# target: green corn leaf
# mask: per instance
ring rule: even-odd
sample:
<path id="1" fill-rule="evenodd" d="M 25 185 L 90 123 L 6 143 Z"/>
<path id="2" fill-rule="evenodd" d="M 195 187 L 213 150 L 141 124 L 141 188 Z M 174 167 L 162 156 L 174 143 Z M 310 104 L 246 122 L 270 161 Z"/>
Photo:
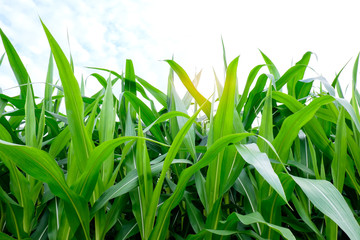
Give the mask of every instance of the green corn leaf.
<path id="1" fill-rule="evenodd" d="M 16 198 L 18 203 L 19 203 L 19 207 L 22 207 L 21 216 L 16 217 L 22 219 L 18 220 L 22 222 L 21 227 L 22 231 L 29 232 L 33 214 L 34 212 L 34 203 L 30 197 L 30 185 L 29 181 L 23 173 L 19 171 L 19 170 L 13 161 L 6 155 L 2 155 L 0 152 L 1 160 L 9 170 L 10 174 L 10 189 Z"/>
<path id="2" fill-rule="evenodd" d="M 138 136 L 142 138 L 137 140 L 136 151 L 136 160 L 137 158 L 136 164 L 136 168 L 138 172 L 139 182 L 140 189 L 143 191 L 143 200 L 147 201 L 151 198 L 153 191 L 152 173 L 151 172 L 150 161 L 148 153 L 146 144 L 145 144 L 144 135 L 142 130 L 141 121 L 139 121 L 138 126 Z"/>
<path id="3" fill-rule="evenodd" d="M 345 176 L 346 163 L 347 151 L 347 140 L 346 133 L 345 116 L 345 112 L 344 108 L 341 108 L 338 119 L 336 130 L 335 149 L 335 153 L 334 158 L 331 165 L 333 180 L 333 184 L 341 193 L 343 188 Z"/>
<path id="4" fill-rule="evenodd" d="M 89 199 L 92 193 L 96 183 L 101 165 L 114 150 L 115 148 L 124 143 L 136 139 L 144 139 L 136 136 L 128 136 L 126 137 L 121 137 L 111 140 L 109 140 L 101 144 L 93 150 L 89 158 L 88 163 L 83 173 L 74 185 L 74 190 L 86 199 Z M 150 141 L 167 146 L 159 142 L 153 141 L 155 140 L 145 138 L 145 140 Z"/>
<path id="5" fill-rule="evenodd" d="M 107 84 L 107 81 L 104 77 L 97 73 L 93 73 L 89 76 L 91 76 L 95 77 L 98 81 L 103 87 L 104 88 L 106 88 Z"/>
<path id="6" fill-rule="evenodd" d="M 259 173 L 274 189 L 282 198 L 286 203 L 287 201 L 286 196 L 284 190 L 282 186 L 279 178 L 274 171 L 272 167 L 269 159 L 265 153 L 260 152 L 260 151 L 256 144 L 250 144 L 244 145 L 236 144 L 235 146 L 240 155 L 241 155 L 246 162 L 254 166 L 255 168 Z"/>
<path id="7" fill-rule="evenodd" d="M 59 205 L 59 199 L 56 197 L 54 197 L 53 201 L 50 202 L 50 204 L 48 204 L 48 209 L 50 213 L 49 217 L 47 233 L 49 240 L 56 240 L 57 235 L 59 226 L 60 226 L 60 215 L 62 212 L 62 210 Z"/>
<path id="8" fill-rule="evenodd" d="M 350 116 L 351 122 L 353 125 L 354 131 L 358 130 L 360 133 L 360 124 L 359 120 L 356 116 L 356 113 L 353 108 L 351 104 L 344 99 L 340 98 L 335 98 L 338 103 L 347 111 Z M 356 168 L 357 166 L 358 171 L 360 171 L 360 162 L 358 156 L 358 149 L 356 141 L 356 132 L 355 133 L 354 137 L 350 137 L 351 133 L 349 134 L 347 139 L 350 149 L 351 152 L 354 157 Z"/>
<path id="9" fill-rule="evenodd" d="M 296 239 L 295 237 L 289 229 L 279 226 L 266 222 L 263 218 L 259 212 L 255 212 L 247 215 L 243 215 L 236 213 L 234 213 L 228 217 L 228 219 L 235 218 L 235 217 L 244 224 L 247 225 L 253 224 L 256 223 L 262 223 L 266 225 L 279 233 L 286 239 L 290 240 L 294 240 Z"/>
<path id="10" fill-rule="evenodd" d="M 360 53 L 359 53 L 355 61 L 353 69 L 352 78 L 352 97 L 351 102 L 357 117 L 357 119 L 360 119 L 359 110 L 359 109 L 356 103 L 356 93 L 357 79 L 358 69 Z"/>
<path id="11" fill-rule="evenodd" d="M 311 138 L 312 142 L 324 152 L 324 154 L 331 158 L 333 157 L 334 149 L 333 151 L 332 145 L 328 138 L 327 137 L 325 132 L 320 123 L 316 118 L 312 118 L 304 127 L 305 130 L 307 135 Z M 283 93 L 279 92 L 273 92 L 272 96 L 275 100 L 283 103 L 289 108 L 291 112 L 295 113 L 299 111 L 305 107 L 293 97 Z"/>
<path id="12" fill-rule="evenodd" d="M 349 238 L 353 240 L 360 239 L 360 227 L 348 205 L 340 193 L 330 182 L 323 180 L 316 180 L 308 179 L 292 176 L 294 180 L 300 187 L 313 204 L 322 212 L 330 218 L 347 234 Z"/>
<path id="13" fill-rule="evenodd" d="M 219 105 L 216 115 L 214 119 L 214 139 L 224 136 L 233 132 L 233 119 L 235 103 L 235 95 L 236 81 L 237 83 L 236 76 L 239 56 L 230 63 L 228 69 L 225 82 L 224 91 L 221 99 Z"/>
<path id="14" fill-rule="evenodd" d="M 1 56 L 0 61 L 0 67 L 2 63 L 5 55 L 5 53 Z"/>
<path id="15" fill-rule="evenodd" d="M 27 92 L 27 93 L 25 105 L 25 119 L 26 123 L 25 130 L 25 139 L 26 145 L 33 147 L 37 147 L 36 132 L 36 125 L 34 101 L 33 97 L 30 90 L 30 88 L 28 85 Z"/>
<path id="16" fill-rule="evenodd" d="M 343 106 L 349 114 L 351 118 L 351 120 L 354 124 L 357 130 L 360 132 L 360 117 L 359 119 L 356 115 L 356 113 L 349 102 L 348 103 L 345 99 L 339 98 L 335 98 L 337 102 Z"/>
<path id="17" fill-rule="evenodd" d="M 274 77 L 276 82 L 277 81 L 280 79 L 280 75 L 276 67 L 270 59 L 260 50 L 259 50 L 269 70 L 270 74 L 272 74 Z M 279 89 L 281 88 L 276 88 Z"/>
<path id="18" fill-rule="evenodd" d="M 168 77 L 167 92 L 167 106 L 168 112 L 174 111 L 176 110 L 175 97 L 176 92 L 174 86 L 174 70 L 170 68 Z M 169 122 L 169 133 L 167 134 L 169 139 L 170 139 L 170 143 L 176 136 L 177 131 L 178 132 L 180 128 L 178 125 L 177 119 L 170 119 Z"/>
<path id="19" fill-rule="evenodd" d="M 133 64 L 131 60 L 129 59 L 127 59 L 126 62 L 125 80 L 125 91 L 128 91 L 135 95 L 136 95 L 135 75 Z"/>
<path id="20" fill-rule="evenodd" d="M 236 108 L 237 112 L 239 113 L 243 107 L 247 100 L 248 95 L 251 85 L 253 82 L 258 73 L 264 65 L 257 65 L 257 66 L 253 68 L 250 72 L 248 76 L 244 90 L 240 100 Z"/>
<path id="21" fill-rule="evenodd" d="M 182 82 L 189 92 L 194 98 L 196 102 L 200 105 L 204 105 L 203 110 L 204 112 L 207 116 L 209 119 L 210 115 L 211 105 L 209 101 L 202 95 L 201 95 L 192 83 L 189 77 L 183 68 L 174 61 L 172 60 L 165 60 L 170 66 L 177 74 Z"/>
<path id="22" fill-rule="evenodd" d="M 298 133 L 303 126 L 312 119 L 318 109 L 323 105 L 333 102 L 334 98 L 330 96 L 322 96 L 314 100 L 307 106 L 292 115 L 285 120 L 278 134 L 274 140 L 273 145 L 277 151 L 281 159 L 285 162 L 287 162 L 289 150 Z"/>
<path id="23" fill-rule="evenodd" d="M 89 135 L 92 135 L 93 131 L 94 131 L 96 119 L 98 115 L 97 112 L 97 108 L 98 110 L 100 100 L 102 99 L 104 95 L 99 95 L 96 99 L 92 104 L 88 105 L 88 109 L 92 109 L 88 118 L 86 125 L 86 129 Z M 89 111 L 85 110 L 85 114 L 86 113 Z"/>
<path id="24" fill-rule="evenodd" d="M 86 162 L 93 147 L 93 143 L 88 135 L 83 122 L 84 115 L 83 104 L 78 83 L 74 75 L 69 63 L 60 47 L 47 28 L 41 20 L 42 24 L 50 45 L 59 73 L 62 84 L 64 89 L 65 99 L 65 103 L 67 115 L 71 137 L 75 150 L 76 161 L 72 163 L 81 173 L 85 166 L 86 166 Z"/>
<path id="25" fill-rule="evenodd" d="M 297 212 L 301 218 L 321 239 L 324 239 L 320 232 L 316 226 L 312 221 L 308 213 L 301 203 L 293 193 L 291 200 L 293 203 Z"/>
<path id="26" fill-rule="evenodd" d="M 228 64 L 227 66 L 226 55 L 224 42 L 222 36 L 221 37 L 222 46 L 223 54 L 223 58 L 224 68 L 224 72 L 228 71 L 227 70 Z"/>
<path id="27" fill-rule="evenodd" d="M 36 139 L 37 137 L 37 146 L 40 150 L 42 148 L 43 138 L 45 126 L 45 105 L 43 102 L 41 113 L 39 118 L 38 129 Z"/>
<path id="28" fill-rule="evenodd" d="M 156 212 L 158 203 L 162 188 L 163 183 L 165 179 L 166 174 L 180 147 L 182 143 L 184 138 L 191 127 L 197 116 L 202 109 L 204 105 L 198 109 L 196 113 L 192 116 L 180 130 L 176 136 L 168 152 L 164 161 L 164 165 L 157 183 L 153 194 L 151 200 L 149 207 L 150 208 L 146 217 L 146 231 L 150 232 L 153 227 Z"/>
<path id="29" fill-rule="evenodd" d="M 70 66 L 73 73 L 74 73 L 74 64 L 72 56 L 70 44 L 69 35 L 68 28 L 67 30 L 67 38 L 68 46 L 70 50 Z"/>
<path id="30" fill-rule="evenodd" d="M 106 229 L 103 236 L 101 237 L 105 237 L 105 234 L 118 222 L 118 218 L 119 214 L 123 211 L 126 206 L 126 203 L 128 199 L 127 196 L 122 196 L 124 197 L 120 197 L 114 200 L 113 204 L 111 206 L 110 211 L 109 209 L 106 215 L 106 221 L 105 223 Z"/>
<path id="31" fill-rule="evenodd" d="M 129 100 L 135 110 L 139 113 L 138 111 L 141 111 L 142 120 L 144 121 L 145 125 L 149 125 L 153 122 L 156 121 L 156 117 L 149 107 L 148 108 L 144 102 L 143 102 L 133 94 L 129 92 L 124 92 L 123 95 L 125 98 Z M 166 142 L 165 141 L 159 126 L 155 125 L 150 131 L 158 141 L 162 142 Z"/>
<path id="32" fill-rule="evenodd" d="M 306 83 L 312 83 L 316 80 L 318 80 L 325 88 L 329 94 L 330 95 L 334 97 L 335 97 L 335 90 L 329 83 L 326 79 L 326 78 L 322 76 L 318 76 L 318 77 L 309 78 L 307 79 L 303 79 L 298 81 L 297 84 Z M 300 91 L 296 93 L 299 99 L 308 97 L 310 93 L 311 88 L 310 84 L 307 88 L 304 84 L 305 87 L 301 90 L 308 88 L 307 89 L 307 91 L 305 93 Z"/>
<path id="33" fill-rule="evenodd" d="M 303 70 L 297 71 L 299 72 L 295 75 L 293 77 L 290 81 L 287 82 L 288 92 L 289 94 L 294 96 L 298 99 L 301 99 L 308 96 L 311 90 L 312 86 L 312 82 L 308 82 L 298 81 L 302 79 L 303 79 L 306 68 L 301 69 Z M 296 65 L 300 65 L 306 67 L 307 67 L 308 63 L 309 63 L 312 52 L 306 52 L 303 56 L 301 60 L 296 63 Z"/>
<path id="34" fill-rule="evenodd" d="M 3 202 L 12 204 L 13 205 L 19 205 L 10 197 L 9 196 L 3 189 L 0 185 L 0 198 Z"/>
<path id="35" fill-rule="evenodd" d="M 136 75 L 136 80 L 148 91 L 153 95 L 162 106 L 166 107 L 167 103 L 166 102 L 166 95 L 158 89 L 153 86 L 149 83 L 143 79 L 137 76 Z"/>
<path id="36" fill-rule="evenodd" d="M 310 156 L 312 161 L 312 165 L 313 169 L 316 179 L 320 180 L 320 174 L 318 168 L 318 163 L 315 150 L 310 137 L 308 136 L 307 135 L 308 146 L 310 154 Z"/>
<path id="37" fill-rule="evenodd" d="M 191 201 L 189 196 L 185 194 L 186 209 L 188 214 L 189 220 L 193 229 L 194 229 L 195 233 L 197 233 L 201 231 L 201 230 L 205 228 L 205 224 L 203 218 L 203 216 L 199 209 L 197 209 L 193 203 Z"/>
<path id="38" fill-rule="evenodd" d="M 253 186 L 248 176 L 247 175 L 245 167 L 241 172 L 241 173 L 235 182 L 234 189 L 238 192 L 242 194 L 248 201 L 249 203 L 249 207 L 245 208 L 247 210 L 245 211 L 256 212 L 257 210 L 257 200 L 255 195 L 255 191 Z"/>
<path id="39" fill-rule="evenodd" d="M 31 235 L 31 239 L 46 240 L 49 238 L 46 235 L 48 228 L 48 223 L 49 213 L 47 212 L 46 211 L 38 221 L 38 223 L 35 230 Z"/>
<path id="40" fill-rule="evenodd" d="M 263 75 L 260 75 L 254 87 L 250 93 L 246 101 L 244 108 L 242 121 L 246 130 L 250 128 L 252 123 L 256 117 L 257 115 L 257 111 L 258 107 L 263 100 L 266 94 L 263 91 L 265 87 L 268 77 L 266 74 L 261 74 Z M 242 110 L 240 109 L 238 108 L 238 110 Z"/>
<path id="41" fill-rule="evenodd" d="M 259 131 L 259 135 L 263 137 L 269 141 L 270 142 L 272 142 L 274 138 L 273 131 L 273 124 L 272 103 L 272 88 L 273 87 L 269 86 L 265 100 L 262 114 L 261 123 Z M 257 144 L 261 152 L 263 152 L 269 154 L 268 147 L 268 146 L 263 139 L 264 138 L 258 138 L 257 140 Z"/>
<path id="42" fill-rule="evenodd" d="M 12 142 L 11 134 L 8 131 L 1 123 L 0 126 L 0 139 L 8 142 Z"/>
<path id="43" fill-rule="evenodd" d="M 357 100 L 357 101 L 360 108 L 360 94 L 358 90 L 356 88 L 355 93 L 355 97 Z"/>
<path id="44" fill-rule="evenodd" d="M 247 236 L 252 237 L 252 239 L 262 240 L 266 240 L 263 238 L 258 234 L 251 230 L 240 231 L 232 230 L 220 230 L 206 229 L 202 230 L 202 231 L 195 235 L 190 235 L 185 239 L 188 240 L 200 240 L 204 239 L 207 233 L 212 233 L 221 236 L 228 236 L 235 235 L 240 238 L 243 237 Z"/>
<path id="45" fill-rule="evenodd" d="M 213 70 L 215 81 L 216 86 L 219 98 L 221 98 L 223 91 L 223 86 L 219 80 L 214 69 Z"/>
<path id="46" fill-rule="evenodd" d="M 31 84 L 28 87 L 27 83 L 31 83 L 28 73 L 15 49 L 1 28 L 0 29 L 0 34 L 10 65 L 18 83 L 20 87 L 20 93 L 21 99 L 26 99 L 27 92 L 27 88 L 30 87 L 30 90 L 33 97 L 34 93 L 33 95 L 33 89 Z"/>
<path id="47" fill-rule="evenodd" d="M 79 222 L 86 239 L 90 239 L 89 232 L 89 211 L 84 201 L 78 196 L 67 186 L 63 173 L 54 160 L 46 153 L 38 149 L 19 145 L 11 144 L 0 140 L 0 154 L 1 158 L 8 158 L 28 174 L 37 179 L 48 184 L 52 192 L 67 202 L 70 209 L 68 220 L 72 223 L 76 231 L 76 225 L 77 227 Z"/>
<path id="48" fill-rule="evenodd" d="M 159 211 L 155 227 L 150 236 L 150 239 L 164 239 L 167 228 L 169 224 L 170 211 L 177 206 L 177 205 L 181 200 L 185 190 L 188 181 L 192 175 L 193 175 L 202 168 L 206 166 L 214 160 L 219 152 L 223 150 L 229 144 L 238 142 L 247 137 L 254 135 L 250 133 L 240 133 L 238 134 L 231 134 L 223 137 L 215 141 L 212 145 L 198 162 L 192 166 L 184 170 L 181 174 L 176 188 L 172 195 L 163 204 L 160 208 Z"/>
<path id="49" fill-rule="evenodd" d="M 124 240 L 128 239 L 134 235 L 139 232 L 139 229 L 136 221 L 129 221 L 128 223 L 122 224 L 122 227 L 118 233 L 115 239 L 118 240 Z"/>
<path id="50" fill-rule="evenodd" d="M 288 69 L 276 82 L 276 89 L 279 90 L 287 83 L 291 81 L 293 81 L 294 78 L 298 78 L 298 75 L 302 74 L 308 66 L 301 64 L 300 65 L 296 65 Z"/>
<path id="51" fill-rule="evenodd" d="M 7 104 L 7 101 L 3 99 L 0 98 L 0 119 L 5 112 L 4 110 Z M 0 94 L 1 92 L 1 87 L 0 89 Z"/>
<path id="52" fill-rule="evenodd" d="M 45 110 L 48 111 L 52 111 L 53 109 L 52 98 L 53 88 L 52 84 L 53 84 L 53 62 L 53 56 L 51 50 L 49 60 L 47 74 L 46 81 L 44 98 Z"/>
<path id="53" fill-rule="evenodd" d="M 85 84 L 86 84 L 84 80 L 83 75 L 81 77 L 81 83 L 80 90 L 81 96 L 85 96 Z"/>
<path id="54" fill-rule="evenodd" d="M 223 202 L 223 198 L 221 195 L 214 203 L 210 212 L 206 215 L 207 217 L 205 225 L 206 228 L 211 229 L 217 229 L 220 219 L 222 211 L 221 206 L 222 200 Z M 209 234 L 204 238 L 211 238 L 211 235 Z"/>
<path id="55" fill-rule="evenodd" d="M 276 231 L 281 234 L 284 238 L 289 240 L 293 240 L 297 239 L 295 237 L 289 229 L 279 226 L 266 222 L 259 212 L 255 212 L 246 215 L 242 215 L 237 213 L 233 213 L 227 218 L 226 223 L 227 225 L 231 223 L 232 222 L 237 222 L 239 221 L 246 225 L 255 224 L 261 223 L 266 225 L 270 228 Z M 202 233 L 209 232 L 222 236 L 229 236 L 238 233 L 246 235 L 249 235 L 253 237 L 256 237 L 256 239 L 263 239 L 258 235 L 252 232 L 244 231 L 224 230 L 220 230 L 206 229 L 201 232 Z M 203 239 L 201 238 L 186 238 L 189 239 Z M 205 234 L 198 234 L 199 237 L 203 237 L 201 236 Z"/>
<path id="56" fill-rule="evenodd" d="M 213 141 L 234 132 L 233 124 L 234 120 L 235 96 L 235 91 L 237 79 L 236 76 L 239 56 L 230 63 L 227 69 L 225 84 L 223 92 L 218 108 L 217 112 L 214 118 L 213 125 L 213 135 L 211 141 Z M 207 208 L 210 212 L 215 201 L 220 197 L 221 182 L 222 178 L 229 176 L 229 173 L 231 169 L 223 167 L 223 157 L 224 153 L 222 152 L 217 156 L 217 160 L 210 164 L 207 173 L 208 177 L 206 181 L 206 191 L 208 200 L 208 204 Z M 229 157 L 234 161 L 236 160 L 235 157 L 231 156 Z"/>
<path id="57" fill-rule="evenodd" d="M 339 77 L 342 72 L 347 65 L 350 61 L 349 59 L 348 62 L 343 66 L 339 72 L 339 73 L 336 74 L 336 76 L 333 81 L 331 85 L 334 89 L 336 86 L 337 84 L 338 86 L 339 81 Z M 343 97 L 340 96 L 340 93 L 339 95 L 342 99 Z"/>
<path id="58" fill-rule="evenodd" d="M 54 158 L 63 150 L 65 146 L 69 144 L 71 138 L 70 129 L 67 125 L 57 136 L 56 136 L 51 145 L 49 151 L 49 155 L 53 157 Z"/>
<path id="59" fill-rule="evenodd" d="M 100 114 L 99 125 L 99 139 L 100 143 L 113 139 L 114 135 L 115 123 L 115 112 L 113 98 L 112 87 L 110 77 L 107 82 L 107 85 Z M 114 167 L 113 156 L 109 156 L 104 162 L 102 166 L 102 179 L 105 184 L 109 181 L 113 171 Z"/>
<path id="60" fill-rule="evenodd" d="M 138 224 L 142 238 L 147 239 L 150 233 L 145 231 L 145 222 L 146 218 L 145 217 L 149 208 L 150 201 L 152 197 L 153 191 L 153 186 L 152 175 L 149 156 L 148 155 L 147 146 L 146 148 L 145 140 L 141 138 L 137 140 L 136 149 L 136 169 L 138 174 L 139 184 L 138 191 L 141 196 L 137 196 L 140 201 L 138 204 L 138 208 L 134 208 L 132 209 L 141 213 L 134 216 L 139 216 L 137 219 Z M 139 121 L 138 126 L 138 137 L 144 137 L 142 129 L 141 121 Z M 141 117 L 139 114 L 139 120 Z"/>
<path id="61" fill-rule="evenodd" d="M 23 210 L 20 206 L 16 205 L 12 205 L 8 203 L 7 206 L 6 211 L 6 215 L 7 227 L 12 234 L 18 239 L 26 239 L 28 236 L 24 230 L 23 221 L 22 223 L 23 215 Z"/>
<path id="62" fill-rule="evenodd" d="M 193 99 L 192 95 L 188 92 L 187 91 L 183 99 L 182 100 L 186 110 L 187 109 L 190 107 L 192 99 Z M 200 81 L 201 75 L 202 70 L 201 72 L 200 70 L 200 72 L 196 74 L 194 80 L 192 82 L 195 87 L 196 89 Z"/>
<path id="63" fill-rule="evenodd" d="M 230 146 L 225 149 L 223 157 L 224 161 L 222 162 L 222 166 L 221 168 L 222 170 L 220 182 L 226 184 L 220 184 L 220 189 L 219 191 L 220 195 L 226 194 L 234 184 L 237 178 L 241 172 L 246 162 L 245 162 L 239 154 L 234 146 Z"/>
<path id="64" fill-rule="evenodd" d="M 99 198 L 95 203 L 91 209 L 90 212 L 90 217 L 94 216 L 97 211 L 102 208 L 112 199 L 116 198 L 125 194 L 136 188 L 138 185 L 138 177 L 137 170 L 135 169 L 131 171 L 120 181 L 106 190 Z M 163 167 L 163 162 L 159 163 L 158 163 L 151 166 L 152 175 L 156 175 L 161 172 L 161 171 Z M 180 163 L 188 163 L 181 160 L 175 160 L 171 163 L 173 164 Z"/>
<path id="65" fill-rule="evenodd" d="M 1 90 L 0 92 L 0 96 L 3 101 L 6 101 L 10 103 L 15 107 L 19 109 L 24 108 L 25 104 L 25 102 L 26 98 L 22 99 L 20 99 L 8 96 L 1 93 Z"/>
<path id="66" fill-rule="evenodd" d="M 15 240 L 15 238 L 11 237 L 8 235 L 2 232 L 0 232 L 0 238 L 4 240 Z"/>
<path id="67" fill-rule="evenodd" d="M 196 159 L 195 146 L 195 131 L 193 126 L 191 126 L 190 130 L 189 130 L 184 139 L 184 144 L 193 159 Z M 183 102 L 178 95 L 173 84 L 174 83 L 170 83 L 172 86 L 172 92 L 171 90 L 173 101 L 175 111 L 184 112 L 182 113 L 187 113 L 187 110 Z M 180 117 L 176 117 L 177 125 L 178 129 L 175 129 L 177 133 L 179 128 L 180 130 L 186 123 L 186 118 Z"/>
<path id="68" fill-rule="evenodd" d="M 333 145 L 329 140 L 326 135 L 322 127 L 317 119 L 312 119 L 304 127 L 309 138 L 314 141 L 315 145 L 321 149 L 325 155 L 327 155 L 331 160 L 334 156 L 335 152 Z M 302 107 L 300 103 L 290 96 L 277 92 L 272 96 L 276 99 L 284 103 L 294 112 L 299 111 Z M 359 170 L 360 168 L 360 156 L 357 149 L 356 144 L 351 136 L 351 131 L 347 128 L 347 140 L 351 154 L 354 156 L 355 164 Z M 336 123 L 338 116 L 338 111 L 332 103 L 326 106 L 329 109 L 319 109 L 318 113 L 324 114 L 326 120 Z M 356 179 L 354 171 L 352 171 L 352 160 L 346 160 L 347 164 L 346 171 L 351 180 L 352 184 L 354 185 L 358 192 L 360 187 L 355 179 Z M 345 99 L 335 98 L 335 101 L 341 105 L 347 110 L 351 117 L 355 117 L 355 114 L 351 105 L 351 104 L 344 100 Z M 352 118 L 354 119 L 355 126 L 360 126 L 360 125 L 356 118 Z M 314 167 L 317 164 L 313 164 Z"/>
<path id="69" fill-rule="evenodd" d="M 163 114 L 153 122 L 149 125 L 143 130 L 144 132 L 145 133 L 150 130 L 153 126 L 160 123 L 172 118 L 177 117 L 184 117 L 189 119 L 191 117 L 185 113 L 177 111 L 172 111 L 164 114 Z"/>

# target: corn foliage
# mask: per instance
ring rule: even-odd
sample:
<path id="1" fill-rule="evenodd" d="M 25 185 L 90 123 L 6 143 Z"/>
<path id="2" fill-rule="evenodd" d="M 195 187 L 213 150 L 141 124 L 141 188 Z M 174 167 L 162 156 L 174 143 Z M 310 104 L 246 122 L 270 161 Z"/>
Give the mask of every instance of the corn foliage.
<path id="1" fill-rule="evenodd" d="M 246 79 L 237 79 L 238 57 L 227 64 L 223 44 L 226 75 L 224 83 L 215 76 L 217 91 L 209 100 L 196 88 L 201 77 L 199 72 L 193 81 L 175 60 L 165 60 L 170 68 L 167 92 L 163 92 L 136 75 L 132 61 L 127 59 L 124 73 L 120 74 L 112 70 L 99 68 L 91 76 L 96 78 L 102 87 L 93 96 L 84 96 L 84 81 L 79 85 L 74 73 L 72 56 L 68 59 L 45 25 L 41 21 L 50 49 L 50 53 L 44 98 L 35 97 L 31 79 L 18 54 L 1 28 L 0 33 L 5 50 L 0 62 L 7 58 L 18 84 L 20 93 L 17 97 L 0 93 L 0 239 L 7 239 L 243 239 L 360 239 L 360 116 L 359 112 L 360 98 L 357 83 L 359 55 L 355 60 L 350 95 L 345 97 L 338 80 L 340 74 L 330 83 L 321 76 L 304 79 L 312 53 L 308 52 L 293 66 L 281 75 L 271 60 L 261 51 L 264 63 L 253 68 Z M 179 79 L 189 92 L 182 98 L 178 95 L 174 84 Z M 114 95 L 114 84 L 120 83 L 120 95 Z M 55 83 L 53 73 L 56 66 L 60 80 Z M 58 110 L 65 103 L 66 115 Z M 243 92 L 238 92 L 239 83 L 245 86 Z"/>

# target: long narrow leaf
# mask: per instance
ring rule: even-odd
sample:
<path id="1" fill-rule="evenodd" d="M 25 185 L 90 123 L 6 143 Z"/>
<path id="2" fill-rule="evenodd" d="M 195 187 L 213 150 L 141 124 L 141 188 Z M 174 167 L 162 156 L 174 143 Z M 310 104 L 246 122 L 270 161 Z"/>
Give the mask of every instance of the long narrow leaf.
<path id="1" fill-rule="evenodd" d="M 151 234 L 150 239 L 164 239 L 165 237 L 166 229 L 169 224 L 170 211 L 179 203 L 183 195 L 188 181 L 192 175 L 193 175 L 202 168 L 206 166 L 213 161 L 218 153 L 231 143 L 236 143 L 247 137 L 254 135 L 250 133 L 240 133 L 238 134 L 231 134 L 223 137 L 214 142 L 212 146 L 208 150 L 201 160 L 192 166 L 184 170 L 181 174 L 177 186 L 175 190 L 168 200 L 164 202 L 159 211 L 155 227 Z"/>
<path id="2" fill-rule="evenodd" d="M 81 225 L 82 230 L 85 235 L 86 239 L 90 239 L 89 232 L 89 211 L 84 201 L 78 196 L 67 186 L 63 173 L 54 160 L 46 153 L 38 149 L 29 147 L 12 144 L 0 140 L 0 154 L 1 158 L 8 158 L 28 174 L 35 178 L 48 184 L 52 192 L 67 202 L 72 209 L 69 213 L 69 220 L 73 222 L 75 228 L 78 221 Z"/>
<path id="3" fill-rule="evenodd" d="M 341 193 L 343 188 L 345 176 L 346 163 L 347 147 L 346 131 L 345 118 L 345 112 L 344 108 L 341 108 L 337 124 L 336 134 L 335 145 L 335 155 L 331 166 L 333 175 L 333 184 Z"/>
<path id="4" fill-rule="evenodd" d="M 294 180 L 301 188 L 313 204 L 322 212 L 333 220 L 352 240 L 360 239 L 360 227 L 348 205 L 340 193 L 330 182 L 323 180 L 316 180 L 308 179 L 292 176 Z"/>
<path id="5" fill-rule="evenodd" d="M 249 144 L 245 145 L 235 144 L 236 148 L 241 155 L 244 159 L 247 162 L 255 167 L 255 168 L 260 174 L 276 191 L 282 198 L 286 203 L 287 201 L 286 196 L 284 190 L 282 186 L 279 178 L 276 174 L 272 167 L 269 159 L 265 153 L 261 153 L 259 149 L 256 144 Z"/>
<path id="6" fill-rule="evenodd" d="M 209 119 L 210 115 L 211 105 L 209 101 L 202 95 L 201 95 L 192 83 L 189 77 L 183 68 L 174 61 L 172 60 L 165 60 L 177 74 L 184 85 L 199 105 L 204 105 L 203 109 L 204 113 L 205 113 Z"/>
<path id="7" fill-rule="evenodd" d="M 71 68 L 69 63 L 60 47 L 47 28 L 42 21 L 41 22 L 47 37 L 58 68 L 61 81 L 64 89 L 66 110 L 69 123 L 69 127 L 73 144 L 75 148 L 76 162 L 72 163 L 81 171 L 82 171 L 86 165 L 86 162 L 93 147 L 91 140 L 86 131 L 83 120 L 84 116 L 83 104 L 78 83 Z"/>
<path id="8" fill-rule="evenodd" d="M 2 39 L 5 50 L 11 67 L 15 76 L 20 87 L 20 95 L 22 99 L 26 99 L 27 90 L 28 86 L 27 83 L 31 83 L 28 73 L 15 49 L 1 28 L 0 29 L 0 35 Z M 33 90 L 32 85 L 29 85 L 32 94 L 33 96 Z"/>

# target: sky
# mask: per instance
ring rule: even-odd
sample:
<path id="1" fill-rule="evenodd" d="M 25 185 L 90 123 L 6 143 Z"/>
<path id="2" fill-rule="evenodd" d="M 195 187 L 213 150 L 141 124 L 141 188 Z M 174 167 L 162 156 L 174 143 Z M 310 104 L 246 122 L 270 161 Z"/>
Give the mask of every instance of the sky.
<path id="1" fill-rule="evenodd" d="M 221 36 L 224 41 L 228 63 L 239 55 L 238 79 L 240 88 L 244 86 L 250 70 L 257 65 L 264 63 L 259 50 L 263 51 L 274 63 L 282 74 L 300 59 L 305 52 L 310 51 L 314 53 L 309 65 L 317 72 L 308 71 L 307 77 L 315 77 L 322 74 L 330 83 L 338 71 L 350 60 L 340 79 L 343 89 L 351 80 L 351 74 L 354 61 L 360 50 L 359 16 L 360 2 L 347 0 L 341 1 L 306 0 L 300 1 L 284 0 L 262 1 L 258 0 L 250 1 L 219 1 L 185 0 L 181 1 L 163 0 L 86 0 L 0 0 L 0 26 L 12 43 L 26 66 L 32 80 L 36 84 L 35 91 L 42 96 L 50 49 L 39 19 L 40 16 L 68 57 L 71 50 L 75 66 L 76 79 L 87 78 L 86 95 L 94 93 L 100 86 L 93 77 L 87 77 L 95 71 L 85 68 L 91 66 L 110 69 L 120 73 L 124 72 L 126 59 L 132 59 L 136 74 L 166 93 L 169 65 L 163 60 L 172 58 L 184 68 L 192 79 L 201 69 L 202 75 L 198 89 L 208 98 L 214 89 L 213 68 L 220 80 L 224 81 L 224 70 L 222 53 Z M 6 57 L 0 68 L 0 86 L 5 94 L 12 95 L 18 91 L 15 78 L 11 71 Z M 180 96 L 186 92 L 179 79 L 176 83 Z M 0 43 L 0 56 L 5 52 L 4 47 Z M 69 33 L 69 44 L 67 39 Z"/>

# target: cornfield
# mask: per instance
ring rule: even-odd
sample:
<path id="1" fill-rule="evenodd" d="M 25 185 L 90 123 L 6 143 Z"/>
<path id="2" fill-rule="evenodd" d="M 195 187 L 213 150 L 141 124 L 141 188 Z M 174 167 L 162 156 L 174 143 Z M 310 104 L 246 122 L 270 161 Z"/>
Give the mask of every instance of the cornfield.
<path id="1" fill-rule="evenodd" d="M 93 67 L 93 76 L 103 86 L 92 96 L 84 96 L 84 84 L 75 78 L 72 57 L 68 59 L 45 25 L 41 22 L 50 46 L 50 52 L 44 97 L 35 97 L 31 79 L 18 54 L 4 32 L 0 29 L 1 38 L 5 51 L 0 60 L 1 65 L 6 56 L 18 83 L 19 96 L 10 96 L 0 93 L 0 239 L 214 239 L 360 239 L 360 113 L 360 94 L 356 87 L 357 82 L 359 54 L 354 63 L 350 94 L 345 97 L 339 81 L 340 71 L 331 83 L 321 76 L 309 79 L 304 79 L 312 53 L 307 51 L 300 60 L 281 75 L 271 60 L 261 51 L 264 63 L 253 68 L 246 79 L 237 80 L 238 56 L 228 64 L 223 50 L 226 75 L 224 82 L 214 76 L 215 93 L 209 98 L 204 97 L 196 86 L 201 78 L 200 73 L 192 80 L 181 66 L 173 60 L 164 61 L 170 68 L 166 94 L 135 74 L 132 60 L 127 60 L 124 72 L 120 74 L 112 70 Z M 178 80 L 188 89 L 184 97 L 179 96 L 173 84 Z M 120 94 L 114 94 L 113 86 L 120 82 Z M 238 85 L 245 82 L 244 90 L 239 92 Z M 59 74 L 59 82 L 54 75 L 55 66 Z M 66 114 L 59 110 L 64 103 Z"/>

